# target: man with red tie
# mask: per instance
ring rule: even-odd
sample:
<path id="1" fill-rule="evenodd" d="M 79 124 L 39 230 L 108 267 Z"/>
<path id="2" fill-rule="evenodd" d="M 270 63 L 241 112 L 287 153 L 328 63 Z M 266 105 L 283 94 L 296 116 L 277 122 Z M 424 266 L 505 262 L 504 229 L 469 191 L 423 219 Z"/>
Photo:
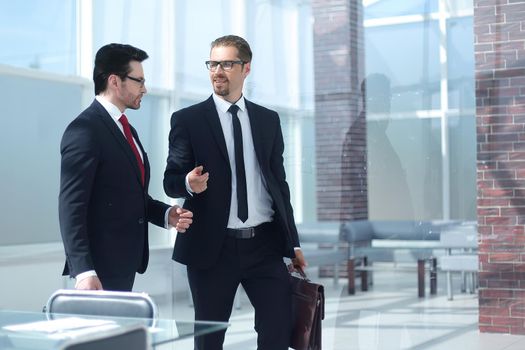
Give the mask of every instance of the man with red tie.
<path id="1" fill-rule="evenodd" d="M 148 242 L 148 222 L 167 228 L 174 227 L 180 232 L 184 232 L 192 222 L 193 212 L 155 200 L 148 195 L 150 169 L 147 155 L 141 144 L 137 132 L 129 123 L 124 113 L 127 108 L 138 109 L 146 89 L 142 62 L 149 57 L 144 51 L 129 45 L 111 44 L 101 47 L 96 55 L 93 76 L 96 97 L 92 104 L 79 115 L 65 130 L 61 144 L 61 172 L 59 202 L 59 213 L 60 227 L 66 255 L 66 262 L 63 274 L 76 278 L 76 289 L 97 289 L 131 291 L 136 272 L 142 273 L 146 270 L 149 255 Z"/>

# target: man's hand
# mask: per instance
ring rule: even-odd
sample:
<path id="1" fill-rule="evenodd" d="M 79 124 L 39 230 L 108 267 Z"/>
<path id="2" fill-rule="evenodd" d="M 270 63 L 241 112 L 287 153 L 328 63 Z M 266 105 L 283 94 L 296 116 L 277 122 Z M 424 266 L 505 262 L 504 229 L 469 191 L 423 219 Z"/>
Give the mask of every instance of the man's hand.
<path id="1" fill-rule="evenodd" d="M 192 222 L 193 213 L 176 205 L 171 207 L 168 215 L 168 221 L 171 226 L 176 228 L 177 232 L 184 232 L 188 229 Z"/>
<path id="2" fill-rule="evenodd" d="M 308 266 L 301 249 L 295 249 L 295 258 L 292 259 L 293 268 L 298 269 L 304 272 L 306 267 Z"/>
<path id="3" fill-rule="evenodd" d="M 189 174 L 188 172 L 188 182 L 192 192 L 197 193 L 197 194 L 202 192 L 206 190 L 207 188 L 207 182 L 209 178 L 209 173 L 202 173 L 203 169 L 203 166 L 198 166 L 193 169 Z"/>
<path id="4" fill-rule="evenodd" d="M 103 290 L 102 284 L 97 276 L 89 276 L 91 277 L 87 277 L 76 283 L 75 288 L 75 289 L 80 290 Z"/>

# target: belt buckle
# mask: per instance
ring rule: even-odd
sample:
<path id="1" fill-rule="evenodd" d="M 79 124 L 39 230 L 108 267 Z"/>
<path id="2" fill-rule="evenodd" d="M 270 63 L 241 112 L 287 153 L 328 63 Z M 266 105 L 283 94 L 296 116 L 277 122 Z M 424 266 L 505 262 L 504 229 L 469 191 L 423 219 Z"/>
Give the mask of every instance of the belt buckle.
<path id="1" fill-rule="evenodd" d="M 241 233 L 241 238 L 248 239 L 253 238 L 255 235 L 255 230 L 252 226 L 251 228 L 247 228 L 242 230 Z"/>

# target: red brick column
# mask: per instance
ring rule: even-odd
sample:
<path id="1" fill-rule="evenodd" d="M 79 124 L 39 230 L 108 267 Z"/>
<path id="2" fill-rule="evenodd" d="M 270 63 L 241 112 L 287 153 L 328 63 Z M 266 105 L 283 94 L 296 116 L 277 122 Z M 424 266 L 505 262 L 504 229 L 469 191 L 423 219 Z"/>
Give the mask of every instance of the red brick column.
<path id="1" fill-rule="evenodd" d="M 479 246 L 480 273 L 479 278 L 479 329 L 483 332 L 525 334 L 525 203 L 525 0 L 474 0 L 474 17 L 476 80 L 478 158 L 477 163 Z"/>
<path id="2" fill-rule="evenodd" d="M 362 2 L 358 0 L 312 0 L 312 10 L 315 22 L 314 29 L 315 104 L 316 151 L 318 220 L 335 220 L 364 219 L 368 217 L 366 170 L 366 124 L 362 108 L 360 88 L 364 66 L 364 49 L 362 23 Z"/>

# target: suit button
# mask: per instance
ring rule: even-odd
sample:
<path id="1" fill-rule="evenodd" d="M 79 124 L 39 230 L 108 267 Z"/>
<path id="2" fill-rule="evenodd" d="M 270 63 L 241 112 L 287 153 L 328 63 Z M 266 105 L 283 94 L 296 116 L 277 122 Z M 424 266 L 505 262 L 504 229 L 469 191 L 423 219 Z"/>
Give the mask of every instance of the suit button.
<path id="1" fill-rule="evenodd" d="M 139 218 L 138 223 L 140 224 L 144 224 L 144 218 Z"/>

